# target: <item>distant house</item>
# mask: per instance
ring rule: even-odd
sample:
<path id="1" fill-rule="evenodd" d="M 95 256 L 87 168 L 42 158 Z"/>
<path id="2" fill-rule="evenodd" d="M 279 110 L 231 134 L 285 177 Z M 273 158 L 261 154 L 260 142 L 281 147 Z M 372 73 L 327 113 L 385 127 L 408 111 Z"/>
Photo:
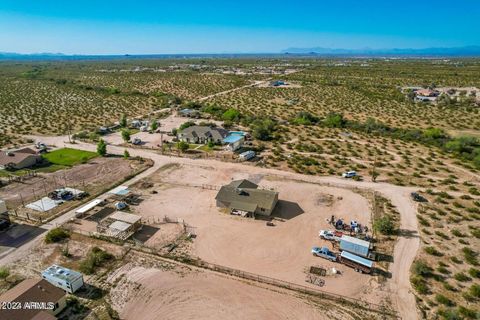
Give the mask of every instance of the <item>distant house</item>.
<path id="1" fill-rule="evenodd" d="M 275 81 L 271 81 L 270 84 L 272 86 L 282 86 L 286 84 L 285 81 L 281 80 L 273 80 Z"/>
<path id="2" fill-rule="evenodd" d="M 186 108 L 181 110 L 180 109 L 179 113 L 181 116 L 188 117 L 198 117 L 200 114 L 198 110 L 190 109 Z"/>
<path id="3" fill-rule="evenodd" d="M 258 185 L 250 181 L 244 179 L 242 180 L 236 180 L 227 185 L 221 187 L 216 197 L 216 201 L 217 207 L 226 208 L 230 209 L 231 212 L 237 211 L 253 216 L 257 215 L 266 216 L 270 216 L 278 201 L 278 192 L 268 190 L 258 189 Z"/>
<path id="4" fill-rule="evenodd" d="M 26 279 L 11 289 L 0 295 L 0 301 L 5 303 L 12 302 L 21 303 L 21 309 L 11 308 L 0 308 L 0 319 L 37 320 L 55 320 L 57 315 L 66 307 L 66 295 L 65 291 L 54 286 L 45 280 L 41 279 Z"/>
<path id="5" fill-rule="evenodd" d="M 53 265 L 48 268 L 42 272 L 42 278 L 49 282 L 53 285 L 66 291 L 70 293 L 73 293 L 83 286 L 84 283 L 82 274 L 78 272 L 56 265 Z"/>
<path id="6" fill-rule="evenodd" d="M 419 89 L 421 90 L 417 90 L 416 93 L 417 96 L 426 97 L 437 97 L 439 94 L 439 92 L 435 90 L 427 89 Z"/>
<path id="7" fill-rule="evenodd" d="M 147 120 L 140 120 L 136 119 L 131 121 L 130 126 L 134 128 L 139 129 L 144 126 L 149 126 L 149 121 Z"/>
<path id="8" fill-rule="evenodd" d="M 224 138 L 228 135 L 228 131 L 222 128 L 218 128 L 206 126 L 199 126 L 195 125 L 184 129 L 177 135 L 179 141 L 184 141 L 188 143 L 205 144 L 211 141 L 215 143 L 222 143 Z"/>
<path id="9" fill-rule="evenodd" d="M 9 150 L 0 152 L 0 169 L 21 169 L 31 167 L 41 162 L 42 160 L 41 156 L 34 150 L 29 148 L 22 148 L 24 149 L 13 150 Z"/>

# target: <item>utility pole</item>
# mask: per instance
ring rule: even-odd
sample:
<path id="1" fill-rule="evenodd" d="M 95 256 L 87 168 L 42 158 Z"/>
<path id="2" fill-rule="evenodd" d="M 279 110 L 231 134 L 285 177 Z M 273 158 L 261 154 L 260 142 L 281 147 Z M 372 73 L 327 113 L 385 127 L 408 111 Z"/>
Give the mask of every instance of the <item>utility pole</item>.
<path id="1" fill-rule="evenodd" d="M 371 171 L 371 176 L 372 182 L 376 182 L 377 174 L 376 170 L 377 160 L 377 155 L 375 155 L 374 160 Z"/>

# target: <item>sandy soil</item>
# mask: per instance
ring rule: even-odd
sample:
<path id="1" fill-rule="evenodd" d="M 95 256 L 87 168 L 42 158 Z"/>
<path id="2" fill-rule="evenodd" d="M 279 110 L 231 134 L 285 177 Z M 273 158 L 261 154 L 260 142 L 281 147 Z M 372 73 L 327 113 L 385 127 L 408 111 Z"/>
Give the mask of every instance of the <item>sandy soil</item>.
<path id="1" fill-rule="evenodd" d="M 210 262 L 295 283 L 314 286 L 305 282 L 305 269 L 313 265 L 329 268 L 334 267 L 342 272 L 341 276 L 326 278 L 324 290 L 353 297 L 366 294 L 376 287 L 371 276 L 358 274 L 353 269 L 312 256 L 310 250 L 312 246 L 325 245 L 332 249 L 330 242 L 320 240 L 317 235 L 320 229 L 331 228 L 326 221 L 333 215 L 344 218 L 348 221 L 353 219 L 369 226 L 370 212 L 368 200 L 350 190 L 321 186 L 314 184 L 282 179 L 272 175 L 254 175 L 206 166 L 196 167 L 194 171 L 190 166 L 181 165 L 162 170 L 150 179 L 159 187 L 153 188 L 159 192 L 154 195 L 145 192 L 145 199 L 134 211 L 145 217 L 162 217 L 166 215 L 172 218 L 181 218 L 194 228 L 197 235 L 192 254 Z M 198 185 L 218 186 L 239 178 L 247 178 L 257 183 L 264 188 L 278 190 L 280 200 L 274 214 L 276 227 L 267 227 L 265 221 L 231 216 L 216 207 L 215 200 L 216 190 L 210 190 L 192 186 L 192 182 Z M 184 181 L 190 185 L 181 185 Z M 179 194 L 184 200 L 179 201 Z M 168 184 L 158 185 L 164 181 Z"/>
<path id="2" fill-rule="evenodd" d="M 302 299 L 286 294 L 276 292 L 212 274 L 203 272 L 191 272 L 181 275 L 172 271 L 164 271 L 152 268 L 137 267 L 124 271 L 124 277 L 110 293 L 112 297 L 113 307 L 118 310 L 122 319 L 306 319 L 343 319 L 347 317 L 331 316 L 335 311 L 326 312 L 307 303 Z"/>

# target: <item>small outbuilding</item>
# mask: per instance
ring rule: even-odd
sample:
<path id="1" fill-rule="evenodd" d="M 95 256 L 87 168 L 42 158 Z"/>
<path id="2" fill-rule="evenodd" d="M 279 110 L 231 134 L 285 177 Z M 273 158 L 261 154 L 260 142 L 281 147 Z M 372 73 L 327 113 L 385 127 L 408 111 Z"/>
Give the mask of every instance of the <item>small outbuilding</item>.
<path id="1" fill-rule="evenodd" d="M 233 213 L 238 212 L 242 215 L 249 215 L 253 217 L 256 215 L 266 216 L 270 216 L 278 201 L 278 192 L 269 190 L 259 189 L 257 184 L 245 179 L 241 180 L 236 180 L 227 185 L 221 187 L 215 199 L 216 199 L 217 207 L 228 208 Z"/>
<path id="2" fill-rule="evenodd" d="M 125 240 L 129 238 L 138 230 L 142 228 L 141 220 L 141 216 L 120 211 L 117 211 L 112 214 L 101 221 L 97 226 L 97 231 L 102 234 L 116 239 Z"/>

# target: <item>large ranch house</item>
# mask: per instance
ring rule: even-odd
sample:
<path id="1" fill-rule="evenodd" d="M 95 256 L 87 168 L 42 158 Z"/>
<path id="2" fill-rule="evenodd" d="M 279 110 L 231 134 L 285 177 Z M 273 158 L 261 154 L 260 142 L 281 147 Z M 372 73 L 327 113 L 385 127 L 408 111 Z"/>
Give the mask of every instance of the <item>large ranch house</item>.
<path id="1" fill-rule="evenodd" d="M 253 216 L 258 215 L 267 217 L 271 215 L 278 201 L 278 192 L 272 191 L 270 190 L 258 189 L 258 185 L 250 181 L 244 179 L 242 180 L 236 180 L 227 185 L 221 187 L 216 197 L 216 201 L 217 207 L 229 209 L 231 213 L 246 216 Z"/>
<path id="2" fill-rule="evenodd" d="M 178 140 L 183 141 L 189 143 L 201 144 L 205 144 L 209 142 L 217 143 L 218 144 L 222 143 L 224 138 L 228 136 L 228 131 L 222 128 L 211 127 L 207 126 L 201 126 L 196 125 L 183 129 L 178 135 Z"/>
<path id="3" fill-rule="evenodd" d="M 231 151 L 235 151 L 241 148 L 245 140 L 245 133 L 241 131 L 229 131 L 225 129 L 217 127 L 203 126 L 196 125 L 185 128 L 177 135 L 178 140 L 194 144 L 206 144 L 210 142 L 220 145 L 224 145 L 227 150 Z"/>

